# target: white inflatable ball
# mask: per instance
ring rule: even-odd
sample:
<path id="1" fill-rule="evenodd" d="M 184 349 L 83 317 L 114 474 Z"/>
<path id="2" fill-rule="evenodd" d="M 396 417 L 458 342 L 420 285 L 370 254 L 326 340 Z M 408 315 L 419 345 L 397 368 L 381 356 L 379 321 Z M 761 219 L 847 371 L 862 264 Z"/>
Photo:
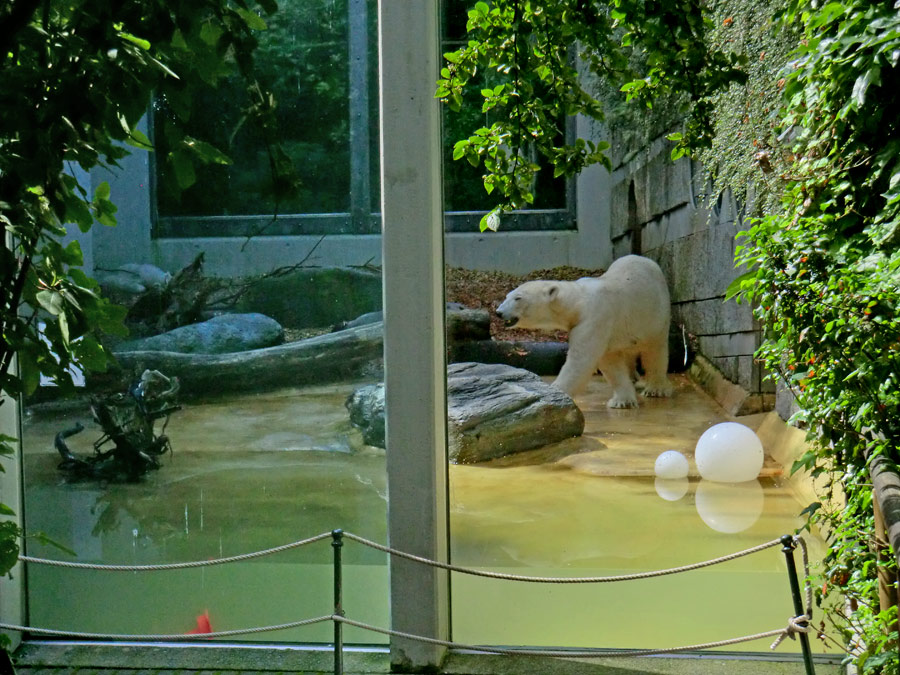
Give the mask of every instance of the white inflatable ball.
<path id="1" fill-rule="evenodd" d="M 746 426 L 735 422 L 726 422 L 715 425 L 704 432 L 697 442 L 694 457 L 697 468 L 702 478 L 712 481 L 730 483 L 738 483 L 756 479 L 763 465 L 764 455 L 762 444 L 753 430 Z"/>
<path id="2" fill-rule="evenodd" d="M 747 529 L 756 523 L 763 511 L 765 498 L 763 488 L 756 479 L 741 483 L 726 484 L 703 480 L 698 484 L 695 494 L 695 506 L 700 517 L 707 526 L 716 531 L 728 534 L 738 533 Z"/>
<path id="3" fill-rule="evenodd" d="M 658 495 L 664 500 L 673 502 L 681 499 L 687 492 L 689 488 L 689 480 L 685 477 L 672 479 L 657 477 L 654 482 L 654 486 Z"/>
<path id="4" fill-rule="evenodd" d="M 656 459 L 654 468 L 655 474 L 658 478 L 667 479 L 674 479 L 683 478 L 688 475 L 689 467 L 689 463 L 686 457 L 680 452 L 676 450 L 669 450 L 660 454 Z"/>

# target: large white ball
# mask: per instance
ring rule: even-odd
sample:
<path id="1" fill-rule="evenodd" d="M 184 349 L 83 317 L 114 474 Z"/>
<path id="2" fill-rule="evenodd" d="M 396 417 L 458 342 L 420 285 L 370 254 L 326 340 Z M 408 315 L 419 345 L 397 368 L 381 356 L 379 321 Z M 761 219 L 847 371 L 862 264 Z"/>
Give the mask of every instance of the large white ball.
<path id="1" fill-rule="evenodd" d="M 677 479 L 687 477 L 689 469 L 689 463 L 686 457 L 680 452 L 676 450 L 669 450 L 660 454 L 656 459 L 654 468 L 655 474 L 658 478 L 669 479 Z"/>
<path id="2" fill-rule="evenodd" d="M 765 498 L 763 488 L 756 479 L 742 483 L 724 484 L 711 481 L 700 481 L 695 492 L 695 504 L 698 514 L 706 525 L 716 531 L 729 534 L 737 533 L 746 530 L 756 523 L 763 511 Z"/>
<path id="3" fill-rule="evenodd" d="M 735 422 L 725 422 L 713 426 L 702 434 L 696 445 L 694 459 L 701 477 L 707 480 L 719 482 L 734 483 L 749 481 L 757 478 L 764 462 L 764 452 L 761 442 L 753 430 L 746 426 Z"/>

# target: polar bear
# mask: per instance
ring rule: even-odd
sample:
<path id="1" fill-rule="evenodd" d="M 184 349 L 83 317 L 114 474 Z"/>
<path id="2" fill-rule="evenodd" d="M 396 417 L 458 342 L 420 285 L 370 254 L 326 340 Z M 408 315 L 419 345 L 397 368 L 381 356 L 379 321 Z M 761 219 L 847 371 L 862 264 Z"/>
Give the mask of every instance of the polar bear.
<path id="1" fill-rule="evenodd" d="M 526 282 L 509 293 L 496 311 L 507 325 L 530 329 L 569 331 L 569 346 L 566 360 L 554 384 L 571 396 L 579 392 L 598 368 L 613 388 L 613 395 L 607 405 L 613 408 L 637 407 L 637 400 L 633 376 L 638 357 L 644 370 L 643 394 L 650 397 L 669 396 L 672 389 L 667 377 L 670 303 L 666 281 L 658 265 L 647 257 L 628 255 L 616 260 L 601 277 L 566 281 L 539 280 Z"/>

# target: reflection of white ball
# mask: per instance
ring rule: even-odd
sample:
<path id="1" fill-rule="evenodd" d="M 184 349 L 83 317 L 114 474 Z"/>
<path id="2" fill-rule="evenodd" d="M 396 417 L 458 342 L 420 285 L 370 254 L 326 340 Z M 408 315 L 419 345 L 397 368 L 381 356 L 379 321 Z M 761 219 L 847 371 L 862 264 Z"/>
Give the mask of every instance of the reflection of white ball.
<path id="1" fill-rule="evenodd" d="M 704 523 L 712 529 L 724 533 L 736 533 L 748 529 L 757 521 L 763 510 L 764 502 L 764 493 L 759 481 L 755 480 L 740 483 L 726 484 L 703 480 L 698 484 L 695 496 L 695 503 L 697 511 Z"/>
<path id="2" fill-rule="evenodd" d="M 656 477 L 667 479 L 674 479 L 683 478 L 688 475 L 689 465 L 687 458 L 681 452 L 674 450 L 669 450 L 662 453 L 657 457 L 654 468 Z"/>
<path id="3" fill-rule="evenodd" d="M 735 483 L 756 479 L 764 463 L 763 445 L 753 430 L 741 424 L 733 422 L 725 422 L 713 426 L 703 433 L 697 443 L 694 457 L 699 473 L 704 479 L 712 481 Z"/>
<path id="4" fill-rule="evenodd" d="M 689 487 L 689 480 L 685 477 L 672 479 L 657 477 L 654 482 L 654 486 L 658 495 L 663 499 L 669 501 L 677 501 L 683 497 L 687 492 Z"/>

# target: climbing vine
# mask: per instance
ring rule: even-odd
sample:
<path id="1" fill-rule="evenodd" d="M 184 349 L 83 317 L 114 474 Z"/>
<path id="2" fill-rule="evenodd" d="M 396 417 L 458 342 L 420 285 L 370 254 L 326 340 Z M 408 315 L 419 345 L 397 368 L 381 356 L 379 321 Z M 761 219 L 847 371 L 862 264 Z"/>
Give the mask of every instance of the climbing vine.
<path id="1" fill-rule="evenodd" d="M 799 409 L 794 421 L 807 427 L 812 448 L 797 464 L 817 474 L 831 472 L 846 501 L 812 505 L 813 520 L 829 531 L 826 582 L 819 597 L 835 594 L 848 598 L 855 611 L 845 616 L 841 602 L 830 616 L 856 651 L 854 658 L 862 673 L 898 673 L 896 608 L 879 605 L 877 569 L 896 565 L 873 521 L 872 489 L 866 466 L 878 455 L 896 466 L 900 458 L 900 258 L 900 128 L 896 122 L 900 109 L 900 15 L 890 6 L 866 0 L 821 4 L 793 1 L 778 16 L 779 28 L 798 31 L 801 38 L 782 74 L 783 103 L 774 131 L 782 135 L 790 158 L 780 207 L 752 222 L 737 258 L 752 269 L 731 288 L 755 304 L 755 314 L 769 331 L 758 357 L 795 395 Z"/>
<path id="2" fill-rule="evenodd" d="M 684 148 L 710 145 L 711 96 L 730 82 L 743 82 L 742 57 L 726 46 L 721 48 L 703 39 L 712 21 L 702 1 L 614 0 L 610 2 L 595 0 L 494 0 L 491 4 L 479 0 L 468 14 L 468 45 L 446 55 L 436 94 L 454 111 L 462 108 L 465 88 L 480 89 L 483 113 L 492 113 L 492 122 L 455 143 L 453 157 L 485 168 L 484 185 L 489 194 L 497 189 L 505 201 L 482 219 L 482 229 L 497 229 L 502 212 L 529 204 L 533 199 L 531 188 L 540 165 L 531 158 L 536 152 L 551 162 L 555 175 L 571 175 L 594 163 L 610 167 L 607 142 L 579 138 L 569 143 L 564 120 L 577 114 L 603 121 L 608 106 L 589 91 L 596 81 L 615 92 L 618 100 L 647 107 L 673 93 L 685 121 L 679 144 Z"/>

